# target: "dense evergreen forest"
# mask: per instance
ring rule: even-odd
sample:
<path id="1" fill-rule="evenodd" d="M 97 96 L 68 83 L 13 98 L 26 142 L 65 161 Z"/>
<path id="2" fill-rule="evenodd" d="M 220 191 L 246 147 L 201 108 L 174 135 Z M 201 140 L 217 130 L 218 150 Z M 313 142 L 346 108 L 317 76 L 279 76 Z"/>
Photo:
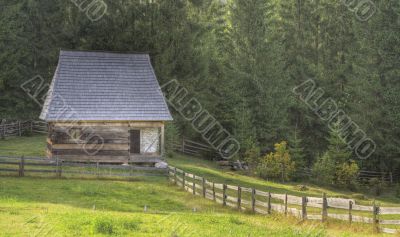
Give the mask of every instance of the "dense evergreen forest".
<path id="1" fill-rule="evenodd" d="M 106 15 L 97 21 L 91 21 L 72 1 L 58 0 L 0 0 L 0 118 L 11 119 L 38 118 L 41 109 L 19 86 L 38 74 L 50 82 L 56 66 L 59 50 L 65 49 L 147 52 L 151 55 L 160 85 L 176 78 L 240 143 L 239 158 L 258 165 L 259 158 L 272 151 L 286 153 L 281 149 L 288 149 L 296 166 L 326 168 L 327 156 L 339 157 L 348 164 L 347 170 L 354 168 L 354 163 L 361 169 L 392 171 L 399 168 L 400 146 L 400 2 L 396 0 L 373 0 L 376 11 L 369 19 L 360 19 L 352 4 L 358 5 L 356 1 L 308 0 L 152 0 L 104 0 L 108 7 Z M 324 91 L 324 98 L 330 98 L 376 143 L 376 151 L 367 159 L 361 160 L 336 137 L 337 133 L 294 93 L 292 89 L 311 79 Z M 187 137 L 200 139 L 200 135 L 175 111 L 175 120 L 169 129 Z M 264 163 L 272 162 L 273 157 L 266 156 Z"/>

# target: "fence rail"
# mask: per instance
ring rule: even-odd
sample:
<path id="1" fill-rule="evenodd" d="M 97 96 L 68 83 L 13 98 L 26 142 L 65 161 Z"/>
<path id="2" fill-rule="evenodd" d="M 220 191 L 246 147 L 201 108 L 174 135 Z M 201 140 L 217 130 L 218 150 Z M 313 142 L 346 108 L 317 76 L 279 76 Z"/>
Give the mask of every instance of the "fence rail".
<path id="1" fill-rule="evenodd" d="M 172 148 L 176 151 L 181 152 L 188 155 L 200 156 L 205 155 L 208 157 L 215 159 L 221 159 L 221 155 L 212 147 L 209 145 L 199 142 L 198 142 L 183 138 L 181 142 L 182 143 L 176 142 L 172 144 Z"/>
<path id="2" fill-rule="evenodd" d="M 28 131 L 34 133 L 47 133 L 47 123 L 42 121 L 19 121 L 15 122 L 9 123 L 4 123 L 0 124 L 0 137 L 3 138 L 13 136 L 21 136 L 23 133 Z"/>
<path id="3" fill-rule="evenodd" d="M 146 176 L 166 176 L 167 169 L 151 167 L 147 167 L 128 165 L 114 165 L 97 163 L 93 164 L 67 162 L 57 159 L 52 159 L 32 157 L 10 157 L 0 156 L 0 173 L 7 175 L 17 175 L 21 177 L 36 174 L 52 174 L 56 177 L 67 177 L 71 175 L 99 177 L 123 177 Z"/>
<path id="4" fill-rule="evenodd" d="M 172 149 L 179 152 L 192 156 L 200 156 L 207 157 L 218 160 L 222 159 L 221 155 L 215 149 L 208 145 L 203 143 L 187 139 L 188 138 L 182 138 L 181 142 L 176 142 L 172 144 Z M 377 179 L 381 181 L 385 182 L 389 184 L 393 184 L 399 182 L 400 178 L 398 172 L 368 171 L 370 170 L 360 170 L 358 174 L 357 179 L 360 185 L 368 185 L 371 179 Z M 312 177 L 313 173 L 311 168 L 304 168 L 297 171 L 297 175 L 302 177 L 306 177 L 308 178 Z"/>
<path id="5" fill-rule="evenodd" d="M 358 205 L 353 199 L 333 198 L 328 198 L 325 193 L 322 197 L 315 197 L 297 196 L 285 194 L 278 194 L 259 190 L 254 188 L 238 186 L 215 182 L 193 174 L 184 171 L 170 165 L 168 171 L 170 181 L 191 193 L 227 206 L 237 209 L 239 211 L 249 211 L 261 214 L 270 214 L 273 212 L 278 212 L 287 215 L 292 215 L 303 220 L 319 220 L 324 222 L 330 219 L 335 219 L 349 222 L 350 223 L 363 223 L 372 224 L 376 232 L 391 233 L 398 233 L 397 229 L 386 228 L 385 225 L 400 225 L 400 220 L 390 220 L 384 215 L 400 215 L 400 207 L 380 207 L 374 203 L 372 206 Z M 347 214 L 342 214 L 345 209 Z"/>

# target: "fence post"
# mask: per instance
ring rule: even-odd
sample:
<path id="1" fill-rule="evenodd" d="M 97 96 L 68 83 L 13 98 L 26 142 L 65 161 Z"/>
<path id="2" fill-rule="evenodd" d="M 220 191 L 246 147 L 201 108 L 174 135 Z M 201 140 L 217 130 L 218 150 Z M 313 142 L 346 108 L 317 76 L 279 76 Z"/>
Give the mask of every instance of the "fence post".
<path id="1" fill-rule="evenodd" d="M 272 193 L 268 192 L 268 205 L 267 209 L 268 207 L 267 212 L 269 214 L 271 214 L 271 194 Z"/>
<path id="2" fill-rule="evenodd" d="M 174 184 L 177 185 L 177 170 L 175 166 L 174 169 Z"/>
<path id="3" fill-rule="evenodd" d="M 251 199 L 252 212 L 255 212 L 255 208 L 256 196 L 256 189 L 252 188 Z"/>
<path id="4" fill-rule="evenodd" d="M 381 232 L 379 230 L 379 217 L 378 219 L 379 212 L 379 208 L 375 203 L 375 202 L 374 200 L 373 207 L 373 223 L 375 232 L 377 233 Z"/>
<path id="5" fill-rule="evenodd" d="M 302 197 L 302 219 L 303 221 L 307 219 L 307 197 Z"/>
<path id="6" fill-rule="evenodd" d="M 4 122 L 2 126 L 3 127 L 2 132 L 2 139 L 5 139 L 6 131 L 6 125 Z"/>
<path id="7" fill-rule="evenodd" d="M 20 160 L 19 169 L 19 177 L 24 177 L 24 156 L 22 156 Z"/>
<path id="8" fill-rule="evenodd" d="M 328 214 L 328 209 L 327 211 L 328 207 L 327 197 L 326 193 L 323 193 L 322 204 L 322 222 L 325 222 L 327 220 Z"/>
<path id="9" fill-rule="evenodd" d="M 238 186 L 238 192 L 237 197 L 238 195 L 237 200 L 238 210 L 241 211 L 241 188 L 242 187 Z"/>
<path id="10" fill-rule="evenodd" d="M 350 199 L 349 204 L 349 223 L 352 224 L 352 211 L 353 203 Z"/>
<path id="11" fill-rule="evenodd" d="M 32 134 L 33 130 L 33 121 L 30 121 L 30 131 Z"/>
<path id="12" fill-rule="evenodd" d="M 100 175 L 99 172 L 99 162 L 96 162 L 96 175 L 98 179 Z"/>
<path id="13" fill-rule="evenodd" d="M 61 177 L 61 172 L 62 174 L 61 168 L 61 164 L 58 158 L 56 158 L 56 177 Z"/>
<path id="14" fill-rule="evenodd" d="M 22 122 L 18 121 L 18 133 L 20 137 L 22 135 L 21 128 L 21 123 Z"/>
<path id="15" fill-rule="evenodd" d="M 183 136 L 182 138 L 182 153 L 186 152 L 185 151 L 184 147 L 185 145 L 185 141 Z"/>
<path id="16" fill-rule="evenodd" d="M 284 213 L 285 211 L 285 216 L 287 216 L 288 212 L 288 195 L 289 194 L 285 193 L 285 198 L 284 205 L 285 203 L 285 208 Z"/>
<path id="17" fill-rule="evenodd" d="M 62 174 L 62 160 L 60 161 L 58 161 L 59 168 L 58 171 L 58 177 L 61 178 Z"/>
<path id="18" fill-rule="evenodd" d="M 183 184 L 183 188 L 185 191 L 185 175 L 186 177 L 185 172 L 183 172 L 182 182 Z"/>
<path id="19" fill-rule="evenodd" d="M 223 206 L 227 206 L 226 205 L 227 194 L 226 196 L 227 185 L 225 184 L 223 184 Z"/>
<path id="20" fill-rule="evenodd" d="M 215 187 L 215 183 L 213 181 L 212 185 L 213 199 L 215 202 L 216 200 Z"/>
<path id="21" fill-rule="evenodd" d="M 202 181 L 202 190 L 203 198 L 207 197 L 206 196 L 206 186 L 205 182 L 206 184 L 205 179 L 203 176 Z"/>
<path id="22" fill-rule="evenodd" d="M 192 178 L 193 176 L 193 181 L 192 179 L 193 183 L 193 188 L 192 186 L 193 190 L 193 195 L 196 195 L 196 185 L 195 180 L 196 182 L 196 176 L 193 174 Z"/>
<path id="23" fill-rule="evenodd" d="M 59 167 L 59 161 L 57 157 L 56 159 L 56 170 L 55 174 L 56 172 L 56 178 L 58 175 L 59 169 L 58 171 Z"/>

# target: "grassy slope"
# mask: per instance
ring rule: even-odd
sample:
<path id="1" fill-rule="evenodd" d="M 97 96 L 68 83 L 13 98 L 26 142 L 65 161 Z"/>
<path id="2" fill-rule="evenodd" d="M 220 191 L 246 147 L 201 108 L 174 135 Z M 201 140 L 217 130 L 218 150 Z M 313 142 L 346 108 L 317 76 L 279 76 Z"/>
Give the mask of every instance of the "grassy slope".
<path id="1" fill-rule="evenodd" d="M 0 155 L 7 156 L 5 155 L 14 156 L 38 156 L 45 157 L 46 140 L 46 136 L 42 135 L 36 135 L 29 137 L 9 137 L 3 140 L 0 139 Z"/>
<path id="2" fill-rule="evenodd" d="M 262 190 L 277 193 L 286 193 L 299 196 L 304 196 L 302 195 L 321 197 L 324 192 L 330 197 L 339 197 L 356 199 L 357 203 L 361 203 L 367 205 L 371 205 L 372 201 L 376 198 L 379 204 L 386 206 L 400 206 L 400 199 L 394 196 L 389 193 L 380 197 L 367 196 L 368 199 L 364 200 L 357 200 L 354 196 L 354 192 L 329 188 L 322 188 L 318 186 L 310 184 L 307 184 L 308 190 L 304 192 L 298 190 L 299 183 L 287 183 L 283 184 L 264 180 L 256 177 L 252 177 L 242 174 L 241 173 L 219 168 L 217 164 L 206 160 L 175 154 L 173 158 L 169 158 L 168 161 L 171 165 L 176 166 L 187 171 L 206 178 L 215 182 L 223 182 L 228 184 L 239 185 L 245 187 L 253 187 Z"/>
<path id="3" fill-rule="evenodd" d="M 246 214 L 240 214 L 235 211 L 220 206 L 199 197 L 195 197 L 167 183 L 166 178 L 157 178 L 127 182 L 123 181 L 99 180 L 53 179 L 0 177 L 0 236 L 81 236 L 110 234 L 124 236 L 180 236 L 324 236 L 365 236 L 372 232 L 370 228 L 356 225 L 351 228 L 333 224 L 328 228 L 316 222 L 300 223 L 293 219 L 285 219 L 279 215 L 265 216 Z M 145 214 L 144 210 L 145 204 L 149 208 Z"/>
<path id="4" fill-rule="evenodd" d="M 0 236 L 84 236 L 93 235 L 100 236 L 110 234 L 124 236 L 235 236 L 372 236 L 371 226 L 359 225 L 349 226 L 343 223 L 332 222 L 328 225 L 323 225 L 317 222 L 300 223 L 294 219 L 286 219 L 279 215 L 263 216 L 237 212 L 206 200 L 199 197 L 195 197 L 168 183 L 165 178 L 149 178 L 130 181 L 60 179 L 0 177 Z M 178 156 L 169 160 L 173 164 L 209 178 L 263 188 L 269 185 L 281 191 L 291 189 L 290 185 L 275 184 L 229 172 L 221 172 L 212 163 L 200 160 Z M 0 155 L 20 155 L 41 156 L 44 145 L 44 136 L 39 136 L 28 138 L 16 138 L 0 141 Z M 144 212 L 144 205 L 148 206 L 148 211 Z M 310 190 L 315 193 L 319 190 Z"/>

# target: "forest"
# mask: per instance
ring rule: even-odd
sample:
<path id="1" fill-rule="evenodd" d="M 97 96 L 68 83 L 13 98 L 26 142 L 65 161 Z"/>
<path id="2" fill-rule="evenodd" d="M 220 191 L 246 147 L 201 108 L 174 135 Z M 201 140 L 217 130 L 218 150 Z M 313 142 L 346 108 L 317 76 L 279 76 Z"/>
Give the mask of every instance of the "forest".
<path id="1" fill-rule="evenodd" d="M 88 18 L 77 5 L 86 1 L 40 0 L 0 0 L 0 119 L 12 120 L 37 119 L 42 108 L 21 89 L 21 84 L 39 75 L 49 83 L 55 70 L 60 49 L 95 50 L 149 53 L 159 81 L 161 85 L 175 79 L 240 143 L 240 149 L 234 158 L 247 161 L 261 175 L 284 167 L 287 172 L 293 169 L 313 168 L 323 174 L 329 174 L 329 166 L 334 166 L 331 181 L 348 185 L 354 171 L 363 169 L 395 172 L 400 170 L 400 2 L 396 0 L 347 1 L 315 0 L 106 0 L 107 12 L 101 19 L 94 21 Z M 353 122 L 347 133 L 362 131 L 373 145 L 371 154 L 361 159 L 357 152 L 342 133 L 344 120 L 338 119 L 333 124 L 327 121 L 326 114 L 333 111 L 319 111 L 324 101 L 332 102 L 329 108 L 342 111 Z M 191 123 L 174 110 L 174 123 L 169 124 L 167 131 L 170 137 L 184 136 L 193 139 L 202 139 L 202 135 L 194 130 Z M 303 88 L 306 82 L 311 82 L 316 93 L 306 96 L 310 87 Z M 361 9 L 363 1 L 371 4 L 367 10 Z M 288 178 L 286 173 L 278 172 L 282 179 Z"/>

